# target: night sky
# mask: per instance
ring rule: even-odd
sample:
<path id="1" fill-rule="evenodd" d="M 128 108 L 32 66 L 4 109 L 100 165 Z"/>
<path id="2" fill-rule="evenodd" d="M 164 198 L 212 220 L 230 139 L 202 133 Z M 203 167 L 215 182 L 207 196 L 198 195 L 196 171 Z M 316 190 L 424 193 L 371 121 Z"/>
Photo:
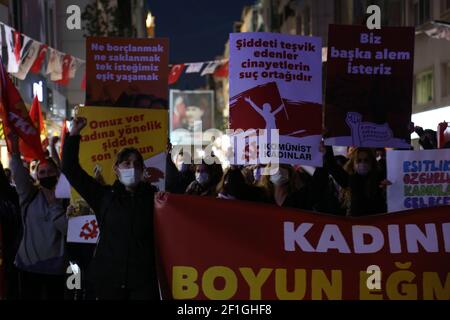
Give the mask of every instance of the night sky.
<path id="1" fill-rule="evenodd" d="M 196 62 L 213 60 L 224 52 L 224 46 L 229 36 L 229 33 L 233 31 L 233 22 L 240 20 L 243 7 L 254 3 L 254 0 L 148 0 L 148 5 L 152 13 L 156 18 L 156 37 L 168 37 L 170 42 L 170 63 Z M 175 86 L 180 89 L 193 89 L 204 83 L 204 79 L 187 75 L 183 75 Z"/>

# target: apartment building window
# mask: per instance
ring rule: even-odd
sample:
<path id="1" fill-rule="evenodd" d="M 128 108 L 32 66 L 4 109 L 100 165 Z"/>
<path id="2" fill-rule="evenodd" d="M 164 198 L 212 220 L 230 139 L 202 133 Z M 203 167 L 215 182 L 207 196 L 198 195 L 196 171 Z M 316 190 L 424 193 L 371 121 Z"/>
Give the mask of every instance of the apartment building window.
<path id="1" fill-rule="evenodd" d="M 335 0 L 334 3 L 334 15 L 335 15 L 334 19 L 336 24 L 341 24 L 343 20 L 342 3 L 342 1 L 340 0 Z"/>
<path id="2" fill-rule="evenodd" d="M 289 2 L 284 8 L 284 20 L 286 20 L 290 17 L 296 16 L 295 15 L 295 11 L 291 6 L 291 2 Z"/>
<path id="3" fill-rule="evenodd" d="M 446 96 L 450 97 L 450 62 L 448 62 L 446 66 L 445 78 L 445 82 L 446 86 L 445 85 L 446 91 Z"/>
<path id="4" fill-rule="evenodd" d="M 46 39 L 45 41 L 48 45 L 52 47 L 56 47 L 55 27 L 54 18 L 55 18 L 54 13 L 54 8 L 53 3 L 50 3 L 46 1 L 44 1 L 44 6 L 45 14 L 44 18 L 45 24 L 45 35 Z"/>
<path id="5" fill-rule="evenodd" d="M 296 20 L 296 24 L 297 34 L 299 35 L 303 35 L 303 30 L 302 19 L 301 15 L 297 15 Z"/>
<path id="6" fill-rule="evenodd" d="M 387 26 L 404 26 L 404 19 L 403 15 L 404 9 L 404 0 L 386 0 L 382 2 L 382 25 Z"/>
<path id="7" fill-rule="evenodd" d="M 415 85 L 416 100 L 416 104 L 425 104 L 434 100 L 434 85 L 433 72 L 432 70 L 428 70 L 417 75 Z"/>
<path id="8" fill-rule="evenodd" d="M 353 3 L 353 24 L 359 24 L 357 25 L 365 24 L 366 18 L 366 10 L 368 6 L 368 4 L 366 0 L 354 0 Z M 370 3 L 373 4 L 379 5 L 378 3 Z"/>
<path id="9" fill-rule="evenodd" d="M 429 0 L 414 0 L 414 4 L 413 5 L 414 11 L 415 25 L 419 25 L 423 24 L 427 22 L 431 19 L 431 7 L 430 9 L 431 4 Z"/>
<path id="10" fill-rule="evenodd" d="M 354 9 L 353 2 L 345 0 L 335 0 L 334 4 L 335 12 L 335 23 L 338 24 L 350 24 L 355 23 L 353 22 L 357 20 L 352 19 L 352 13 Z"/>
<path id="11" fill-rule="evenodd" d="M 303 30 L 303 34 L 306 35 L 310 35 L 311 33 L 311 11 L 309 7 L 305 7 L 304 12 L 303 17 L 304 15 L 303 22 L 304 23 Z"/>
<path id="12" fill-rule="evenodd" d="M 21 22 L 22 14 L 22 1 L 14 1 L 12 2 L 13 6 L 12 9 L 13 13 L 12 16 L 13 22 L 13 27 L 20 31 L 22 30 L 22 20 Z"/>

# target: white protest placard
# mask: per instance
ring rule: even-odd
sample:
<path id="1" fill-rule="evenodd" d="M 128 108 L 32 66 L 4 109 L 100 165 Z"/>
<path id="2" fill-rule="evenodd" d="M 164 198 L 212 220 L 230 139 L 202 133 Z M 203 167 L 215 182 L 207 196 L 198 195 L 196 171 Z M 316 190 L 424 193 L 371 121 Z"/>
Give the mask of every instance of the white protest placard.
<path id="1" fill-rule="evenodd" d="M 70 184 L 64 174 L 61 174 L 58 180 L 55 191 L 55 197 L 60 199 L 63 198 L 70 198 L 71 196 L 71 188 Z"/>
<path id="2" fill-rule="evenodd" d="M 313 166 L 322 166 L 322 155 L 319 150 L 322 134 L 322 39 L 317 37 L 311 37 L 273 33 L 258 32 L 254 33 L 231 33 L 230 38 L 230 72 L 229 76 L 230 84 L 230 129 L 237 131 L 242 130 L 246 132 L 254 129 L 258 129 L 258 136 L 263 129 L 270 133 L 274 129 L 279 130 L 279 143 L 272 138 L 266 141 L 258 141 L 257 152 L 258 159 L 264 156 L 279 159 L 279 163 L 308 165 Z M 252 149 L 252 145 L 244 144 L 243 148 Z M 239 163 L 240 159 L 235 157 L 234 163 Z M 236 154 L 243 153 L 237 150 Z"/>
<path id="3" fill-rule="evenodd" d="M 450 205 L 450 149 L 439 149 L 435 150 L 408 151 L 396 150 L 389 150 L 387 153 L 387 178 L 392 184 L 387 190 L 388 211 L 390 212 L 429 207 L 446 205 Z"/>

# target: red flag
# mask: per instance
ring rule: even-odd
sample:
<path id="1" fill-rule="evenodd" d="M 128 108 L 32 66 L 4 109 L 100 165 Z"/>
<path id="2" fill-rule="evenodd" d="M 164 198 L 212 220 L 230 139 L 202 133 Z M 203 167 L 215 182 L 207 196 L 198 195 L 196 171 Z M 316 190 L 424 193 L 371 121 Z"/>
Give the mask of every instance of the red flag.
<path id="1" fill-rule="evenodd" d="M 222 65 L 217 68 L 213 75 L 215 77 L 220 77 L 224 78 L 228 77 L 229 73 L 229 64 L 227 60 L 226 62 L 222 64 Z"/>
<path id="2" fill-rule="evenodd" d="M 40 139 L 40 133 L 34 126 L 28 113 L 24 103 L 19 93 L 4 69 L 2 61 L 0 59 L 0 117 L 4 125 L 5 134 L 6 138 L 10 131 L 14 131 L 22 141 L 21 148 L 25 145 L 30 149 L 32 158 L 35 159 L 44 160 L 45 158 Z M 9 148 L 9 142 L 7 138 L 8 146 Z"/>
<path id="3" fill-rule="evenodd" d="M 438 148 L 444 148 L 444 145 L 448 142 L 446 141 L 450 141 L 450 132 L 446 132 L 449 127 L 449 122 L 448 124 L 445 120 L 444 122 L 438 124 L 437 136 L 438 144 Z"/>
<path id="4" fill-rule="evenodd" d="M 81 84 L 81 88 L 82 90 L 86 90 L 86 71 L 83 76 Z"/>
<path id="5" fill-rule="evenodd" d="M 168 83 L 169 85 L 173 84 L 177 82 L 181 74 L 185 67 L 185 65 L 183 64 L 179 64 L 172 66 L 170 73 L 169 72 Z"/>
<path id="6" fill-rule="evenodd" d="M 63 67 L 62 74 L 62 79 L 57 81 L 55 81 L 59 84 L 67 86 L 69 83 L 69 79 L 70 67 L 73 59 L 71 55 L 67 54 L 66 54 L 63 59 L 63 64 L 62 69 Z"/>
<path id="7" fill-rule="evenodd" d="M 41 144 L 41 149 L 44 150 L 48 147 L 49 143 L 46 129 L 41 109 L 39 101 L 37 96 L 35 96 L 32 103 L 29 113 L 30 118 L 34 126 L 39 133 Z M 33 150 L 22 141 L 21 142 L 21 151 L 22 155 L 26 160 L 30 161 L 35 159 Z"/>
<path id="8" fill-rule="evenodd" d="M 14 31 L 14 53 L 17 64 L 18 63 L 20 62 L 21 54 L 21 36 L 20 32 Z"/>
<path id="9" fill-rule="evenodd" d="M 33 100 L 32 105 L 29 112 L 30 117 L 34 125 L 38 130 L 41 134 L 45 126 L 42 114 L 40 104 L 37 95 L 36 95 Z"/>
<path id="10" fill-rule="evenodd" d="M 60 139 L 60 158 L 62 158 L 62 152 L 65 139 L 66 134 L 70 132 L 69 131 L 67 127 L 67 120 L 68 119 L 64 118 L 62 126 L 61 134 Z"/>
<path id="11" fill-rule="evenodd" d="M 42 112 L 40 104 L 37 96 L 35 96 L 33 100 L 33 102 L 29 112 L 30 117 L 33 123 L 40 133 L 43 148 L 45 148 L 49 145 L 48 141 L 47 132 Z"/>
<path id="12" fill-rule="evenodd" d="M 43 61 L 45 60 L 46 55 L 48 48 L 48 46 L 44 44 L 42 44 L 39 49 L 39 53 L 30 70 L 34 73 L 39 73 L 41 70 Z"/>
<path id="13" fill-rule="evenodd" d="M 173 84 L 178 81 L 178 79 L 183 71 L 185 66 L 184 64 L 175 64 L 170 71 L 169 76 L 169 84 Z"/>

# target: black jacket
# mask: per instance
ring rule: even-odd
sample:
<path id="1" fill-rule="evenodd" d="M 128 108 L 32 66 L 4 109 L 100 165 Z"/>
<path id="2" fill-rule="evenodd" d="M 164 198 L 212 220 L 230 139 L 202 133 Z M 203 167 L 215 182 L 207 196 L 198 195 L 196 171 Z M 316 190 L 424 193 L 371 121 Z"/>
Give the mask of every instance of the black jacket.
<path id="1" fill-rule="evenodd" d="M 354 216 L 365 216 L 387 212 L 387 206 L 385 192 L 379 185 L 383 179 L 383 174 L 376 168 L 373 172 L 366 176 L 361 176 L 357 174 L 350 174 L 337 164 L 331 147 L 327 147 L 324 159 L 324 167 L 329 170 L 330 173 L 339 185 L 343 188 L 348 188 L 351 193 L 350 206 L 347 210 L 347 215 Z"/>
<path id="2" fill-rule="evenodd" d="M 62 171 L 75 189 L 87 202 L 96 214 L 100 230 L 100 237 L 94 257 L 88 271 L 87 277 L 97 288 L 114 287 L 151 291 L 155 299 L 158 297 L 158 291 L 156 271 L 153 221 L 154 195 L 157 188 L 142 182 L 134 193 L 127 192 L 124 185 L 117 181 L 111 186 L 103 186 L 85 172 L 81 167 L 78 159 L 80 136 L 67 136 L 63 148 Z"/>

